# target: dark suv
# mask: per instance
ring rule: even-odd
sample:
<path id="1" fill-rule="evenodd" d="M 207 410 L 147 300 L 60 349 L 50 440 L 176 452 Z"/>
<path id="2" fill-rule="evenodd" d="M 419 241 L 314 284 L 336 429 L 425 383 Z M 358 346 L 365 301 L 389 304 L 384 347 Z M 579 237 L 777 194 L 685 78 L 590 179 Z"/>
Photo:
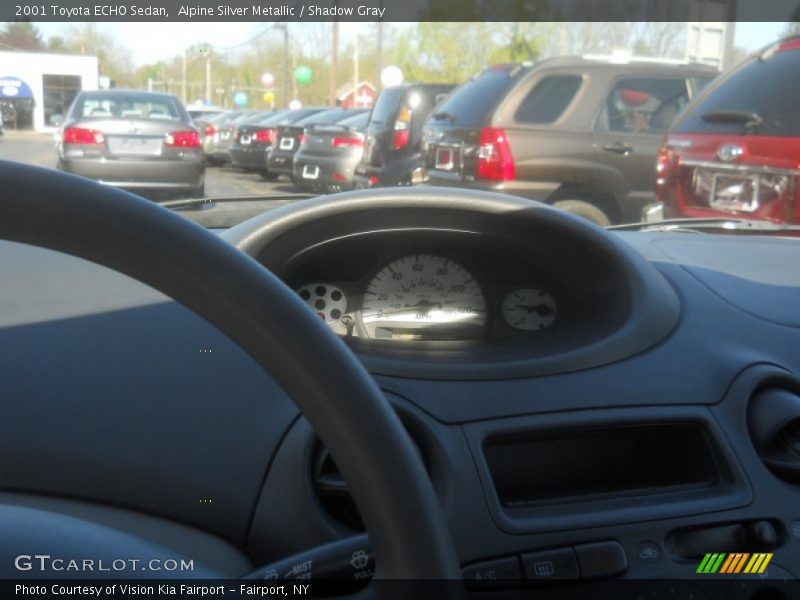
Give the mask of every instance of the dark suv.
<path id="1" fill-rule="evenodd" d="M 354 185 L 359 188 L 404 185 L 411 185 L 414 171 L 420 171 L 422 167 L 421 141 L 423 125 L 433 109 L 455 86 L 451 84 L 429 84 L 415 83 L 388 88 L 381 92 L 372 110 L 366 131 L 364 153 L 362 159 L 356 167 L 353 180 Z"/>
<path id="2" fill-rule="evenodd" d="M 784 39 L 756 54 L 709 86 L 676 122 L 667 137 L 659 159 L 656 184 L 659 199 L 664 202 L 664 216 L 706 218 L 734 216 L 800 224 L 800 106 L 796 103 L 800 90 L 800 36 Z"/>
<path id="3" fill-rule="evenodd" d="M 437 108 L 425 125 L 423 137 L 427 181 L 436 185 L 477 187 L 542 200 L 603 225 L 640 220 L 642 209 L 656 199 L 652 175 L 662 138 L 680 109 L 718 73 L 710 67 L 632 59 L 624 61 L 570 57 L 549 59 L 536 64 L 510 64 L 493 66 L 460 86 Z"/>

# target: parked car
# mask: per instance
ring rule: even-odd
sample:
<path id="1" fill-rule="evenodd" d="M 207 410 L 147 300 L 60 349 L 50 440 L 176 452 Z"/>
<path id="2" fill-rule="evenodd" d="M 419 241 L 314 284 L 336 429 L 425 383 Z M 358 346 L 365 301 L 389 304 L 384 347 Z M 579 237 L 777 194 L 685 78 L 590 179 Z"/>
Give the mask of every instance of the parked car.
<path id="1" fill-rule="evenodd" d="M 268 114 L 256 119 L 247 120 L 237 125 L 234 140 L 229 151 L 232 166 L 239 169 L 256 172 L 266 179 L 271 179 L 275 177 L 268 171 L 267 160 L 268 153 L 273 146 L 277 138 L 276 129 L 281 125 L 289 124 L 325 110 L 321 107 L 309 107 L 278 113 Z"/>
<path id="2" fill-rule="evenodd" d="M 248 112 L 244 110 L 235 110 L 222 113 L 209 117 L 208 120 L 203 120 L 204 126 L 201 132 L 205 156 L 208 164 L 214 166 L 222 164 L 221 162 L 214 158 L 214 151 L 220 138 L 220 132 L 229 123 Z"/>
<path id="3" fill-rule="evenodd" d="M 193 120 L 204 119 L 210 118 L 222 114 L 226 113 L 230 110 L 225 108 L 216 106 L 206 106 L 193 104 L 186 107 L 187 112 Z"/>
<path id="4" fill-rule="evenodd" d="M 251 110 L 245 110 L 235 117 L 221 125 L 217 130 L 217 134 L 212 153 L 213 160 L 220 165 L 231 164 L 230 149 L 235 141 L 238 134 L 238 127 L 242 125 L 260 120 L 266 116 L 270 116 L 271 111 Z"/>
<path id="5" fill-rule="evenodd" d="M 656 188 L 666 217 L 722 217 L 733 216 L 800 224 L 800 104 L 788 99 L 800 97 L 800 35 L 778 42 L 755 54 L 707 88 L 687 109 L 670 130 L 660 153 L 657 168 Z"/>
<path id="6" fill-rule="evenodd" d="M 177 190 L 194 197 L 203 197 L 205 167 L 200 135 L 180 101 L 172 95 L 139 91 L 103 90 L 81 92 L 76 97 L 57 135 L 56 148 L 58 169 L 97 180 L 110 185 L 132 189 L 160 189 Z"/>
<path id="7" fill-rule="evenodd" d="M 354 178 L 356 186 L 362 188 L 404 185 L 411 185 L 414 174 L 422 168 L 424 158 L 421 151 L 422 127 L 434 108 L 456 86 L 449 84 L 421 84 L 417 83 L 388 88 L 379 95 L 373 108 L 366 131 L 365 148 L 362 159 L 356 167 Z"/>
<path id="8" fill-rule="evenodd" d="M 354 109 L 332 108 L 299 120 L 295 123 L 278 127 L 276 134 L 276 142 L 268 154 L 267 161 L 269 172 L 276 176 L 284 175 L 293 178 L 293 163 L 294 157 L 300 146 L 300 139 L 304 132 L 306 126 L 314 124 L 332 124 L 359 114 L 369 112 L 365 109 Z"/>
<path id="9" fill-rule="evenodd" d="M 307 126 L 300 140 L 299 149 L 293 159 L 293 180 L 297 187 L 325 193 L 342 191 L 353 189 L 353 179 L 354 169 L 362 157 L 364 148 L 365 129 L 370 116 L 367 111 L 329 125 L 317 124 Z"/>
<path id="10" fill-rule="evenodd" d="M 427 176 L 432 184 L 494 190 L 544 201 L 602 225 L 640 220 L 642 208 L 655 200 L 652 172 L 663 136 L 679 110 L 715 76 L 716 70 L 703 65 L 669 64 L 647 60 L 612 61 L 602 58 L 553 58 L 534 64 L 492 66 L 455 90 L 426 123 L 423 139 Z"/>

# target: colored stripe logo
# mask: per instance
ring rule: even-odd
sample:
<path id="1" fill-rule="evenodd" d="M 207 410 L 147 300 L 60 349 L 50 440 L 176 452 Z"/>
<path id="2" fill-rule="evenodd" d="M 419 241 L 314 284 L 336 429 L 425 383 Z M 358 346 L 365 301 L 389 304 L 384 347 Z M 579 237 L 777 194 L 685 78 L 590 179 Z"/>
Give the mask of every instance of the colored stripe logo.
<path id="1" fill-rule="evenodd" d="M 708 553 L 704 557 L 697 569 L 695 573 L 702 574 L 763 574 L 773 557 L 773 553 Z"/>

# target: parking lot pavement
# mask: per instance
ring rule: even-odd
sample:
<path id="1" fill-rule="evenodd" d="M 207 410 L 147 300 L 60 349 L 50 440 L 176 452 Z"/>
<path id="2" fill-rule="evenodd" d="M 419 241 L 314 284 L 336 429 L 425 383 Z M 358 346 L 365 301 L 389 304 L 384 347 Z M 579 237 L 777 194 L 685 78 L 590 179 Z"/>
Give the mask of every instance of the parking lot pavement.
<path id="1" fill-rule="evenodd" d="M 216 197 L 285 195 L 295 193 L 292 185 L 287 181 L 266 182 L 257 174 L 241 172 L 228 167 L 209 167 L 206 172 L 206 196 L 210 198 Z M 55 168 L 56 161 L 53 134 L 7 131 L 5 135 L 0 137 L 0 160 L 11 160 L 48 168 Z M 231 223 L 242 220 L 247 215 L 265 211 L 292 202 L 286 199 L 266 200 L 226 203 L 226 211 L 231 213 Z M 207 221 L 202 215 L 208 215 L 209 206 L 205 206 L 202 211 L 191 211 L 191 217 L 201 222 Z M 171 199 L 160 194 L 155 195 L 147 195 L 157 201 Z M 190 211 L 185 211 L 188 217 Z"/>

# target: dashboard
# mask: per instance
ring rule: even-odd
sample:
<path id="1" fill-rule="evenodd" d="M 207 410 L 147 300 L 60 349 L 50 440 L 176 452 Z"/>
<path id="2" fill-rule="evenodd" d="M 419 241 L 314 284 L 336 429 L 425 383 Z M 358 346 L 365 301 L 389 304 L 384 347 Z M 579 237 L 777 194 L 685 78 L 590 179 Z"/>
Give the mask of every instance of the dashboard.
<path id="1" fill-rule="evenodd" d="M 676 598 L 663 579 L 684 579 L 699 600 L 693 579 L 704 552 L 772 552 L 771 573 L 791 579 L 800 574 L 800 463 L 795 452 L 800 412 L 800 272 L 797 240 L 654 232 L 607 232 L 548 208 L 507 197 L 423 188 L 339 195 L 279 208 L 220 234 L 281 278 L 363 361 L 416 443 L 446 514 L 466 577 L 506 573 L 500 585 L 511 597 L 530 598 L 531 588 L 570 598 L 561 586 L 602 576 L 629 581 L 648 598 Z M 352 537 L 360 531 L 357 511 L 332 457 L 293 402 L 244 352 L 208 323 L 164 295 L 92 263 L 19 244 L 0 243 L 0 269 L 6 280 L 0 342 L 8 413 L 0 424 L 0 450 L 17 458 L 2 469 L 7 496 L 37 495 L 37 503 L 0 497 L 1 504 L 47 505 L 54 497 L 83 503 L 82 518 L 100 520 L 100 512 L 87 509 L 98 504 L 175 523 L 221 541 L 239 560 L 226 567 L 229 576 L 323 544 Z M 549 561 L 563 570 L 550 581 Z M 496 597 L 474 588 L 476 598 Z"/>

